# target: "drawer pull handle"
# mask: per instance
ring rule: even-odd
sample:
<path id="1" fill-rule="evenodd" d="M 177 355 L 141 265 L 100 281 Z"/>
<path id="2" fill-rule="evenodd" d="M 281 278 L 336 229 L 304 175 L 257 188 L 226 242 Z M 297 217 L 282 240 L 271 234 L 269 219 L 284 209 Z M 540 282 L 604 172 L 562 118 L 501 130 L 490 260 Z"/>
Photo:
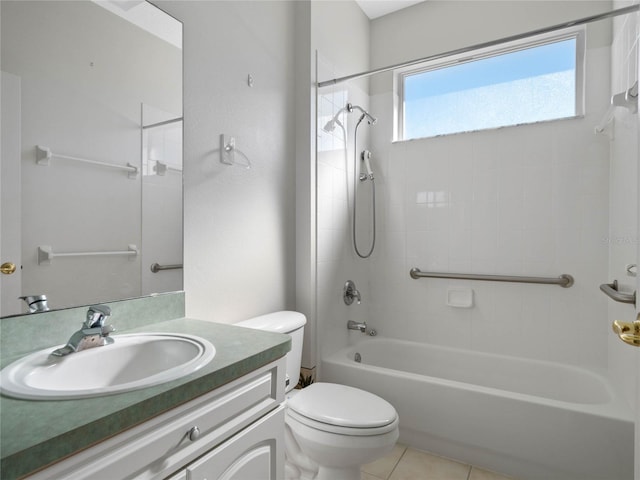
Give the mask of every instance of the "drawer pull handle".
<path id="1" fill-rule="evenodd" d="M 189 430 L 187 434 L 188 438 L 192 441 L 194 441 L 200 437 L 200 433 L 201 433 L 198 427 L 196 425 Z"/>

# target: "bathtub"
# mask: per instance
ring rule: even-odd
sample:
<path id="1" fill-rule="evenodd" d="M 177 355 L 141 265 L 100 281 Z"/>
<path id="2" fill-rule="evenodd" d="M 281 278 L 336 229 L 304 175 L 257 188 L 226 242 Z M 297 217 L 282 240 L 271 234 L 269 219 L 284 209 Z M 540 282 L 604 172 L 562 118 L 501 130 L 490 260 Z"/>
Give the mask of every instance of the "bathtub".
<path id="1" fill-rule="evenodd" d="M 323 359 L 321 366 L 322 381 L 346 384 L 376 393 L 394 405 L 400 416 L 400 443 L 523 479 L 583 480 L 588 479 L 633 480 L 634 431 L 633 414 L 623 400 L 618 397 L 604 378 L 584 369 L 558 364 L 378 337 L 365 340 Z M 361 362 L 354 361 L 357 352 Z"/>

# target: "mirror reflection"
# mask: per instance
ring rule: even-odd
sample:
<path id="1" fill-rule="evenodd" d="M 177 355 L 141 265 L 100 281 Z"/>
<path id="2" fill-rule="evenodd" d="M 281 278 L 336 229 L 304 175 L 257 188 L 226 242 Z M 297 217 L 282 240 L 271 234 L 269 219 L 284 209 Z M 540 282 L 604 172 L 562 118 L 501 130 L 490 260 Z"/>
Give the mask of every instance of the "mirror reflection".
<path id="1" fill-rule="evenodd" d="M 0 317 L 28 312 L 30 307 L 19 297 L 46 295 L 48 308 L 54 309 L 103 302 L 182 289 L 182 24 L 146 1 L 1 1 L 1 31 L 2 109 L 1 232 Z"/>

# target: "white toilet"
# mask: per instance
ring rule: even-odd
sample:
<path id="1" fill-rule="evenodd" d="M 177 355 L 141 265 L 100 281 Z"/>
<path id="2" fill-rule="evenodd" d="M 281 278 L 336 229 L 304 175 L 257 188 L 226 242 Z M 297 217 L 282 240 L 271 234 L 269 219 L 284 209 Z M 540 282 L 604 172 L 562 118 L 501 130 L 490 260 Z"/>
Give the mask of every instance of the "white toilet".
<path id="1" fill-rule="evenodd" d="M 371 393 L 351 387 L 328 383 L 315 383 L 302 390 L 292 390 L 297 383 L 300 371 L 304 326 L 307 320 L 300 312 L 284 311 L 253 318 L 235 325 L 286 334 L 292 336 L 292 348 L 286 358 L 288 383 L 286 389 L 285 432 L 286 454 L 286 479 L 351 480 L 360 480 L 360 466 L 375 460 L 392 450 L 399 436 L 398 416 L 393 406 L 383 399 Z"/>

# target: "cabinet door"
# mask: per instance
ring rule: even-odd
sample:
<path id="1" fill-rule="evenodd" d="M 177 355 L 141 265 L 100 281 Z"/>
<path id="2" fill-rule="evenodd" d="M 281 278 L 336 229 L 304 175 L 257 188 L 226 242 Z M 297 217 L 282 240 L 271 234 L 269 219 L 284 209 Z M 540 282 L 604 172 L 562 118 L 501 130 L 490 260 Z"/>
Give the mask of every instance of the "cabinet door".
<path id="1" fill-rule="evenodd" d="M 284 410 L 281 406 L 234 436 L 186 468 L 186 480 L 281 480 L 284 476 Z"/>

